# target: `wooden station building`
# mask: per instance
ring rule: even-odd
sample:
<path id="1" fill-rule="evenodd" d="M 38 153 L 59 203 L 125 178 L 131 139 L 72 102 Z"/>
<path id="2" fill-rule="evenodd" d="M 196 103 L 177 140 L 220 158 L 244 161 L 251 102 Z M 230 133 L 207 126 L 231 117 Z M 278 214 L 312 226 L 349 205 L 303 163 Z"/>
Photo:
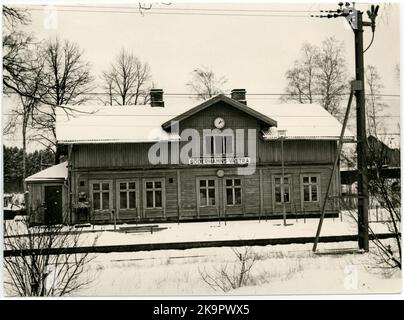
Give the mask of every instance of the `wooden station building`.
<path id="1" fill-rule="evenodd" d="M 250 102 L 246 101 L 246 89 L 233 89 L 230 97 L 218 95 L 195 106 L 164 102 L 163 90 L 152 89 L 150 93 L 151 101 L 147 106 L 79 106 L 81 112 L 69 117 L 61 113 L 57 114 L 56 128 L 58 151 L 64 153 L 68 163 L 58 169 L 65 168 L 67 179 L 50 182 L 45 180 L 31 181 L 30 212 L 37 212 L 40 205 L 49 208 L 46 201 L 53 201 L 52 208 L 44 215 L 57 215 L 58 221 L 72 223 L 88 222 L 95 223 L 169 221 L 191 221 L 223 219 L 250 219 L 282 217 L 284 210 L 289 218 L 319 216 L 336 154 L 341 124 L 318 104 L 275 104 L 265 100 Z M 339 167 L 333 179 L 330 197 L 340 195 Z M 339 208 L 337 204 L 330 201 L 326 208 L 326 215 L 333 216 L 338 215 Z M 49 194 L 59 182 L 61 194 L 57 201 Z M 187 149 L 195 131 L 199 137 L 192 150 Z M 149 157 L 154 153 L 162 161 L 157 162 Z M 353 139 L 352 134 L 346 133 L 345 140 Z M 180 154 L 188 156 L 187 161 L 181 161 Z M 244 172 L 241 168 L 251 168 Z"/>

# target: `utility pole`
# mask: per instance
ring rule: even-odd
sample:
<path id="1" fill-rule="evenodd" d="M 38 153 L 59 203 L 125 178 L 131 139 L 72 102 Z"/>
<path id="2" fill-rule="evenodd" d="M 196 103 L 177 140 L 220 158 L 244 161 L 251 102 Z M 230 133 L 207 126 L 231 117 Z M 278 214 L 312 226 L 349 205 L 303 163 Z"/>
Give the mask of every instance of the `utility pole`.
<path id="1" fill-rule="evenodd" d="M 284 181 L 285 177 L 284 164 L 284 140 L 286 137 L 286 131 L 288 130 L 278 130 L 279 140 L 280 138 L 281 144 L 281 168 L 282 172 L 281 183 L 281 197 L 283 213 L 283 223 L 285 227 L 287 225 L 286 220 L 286 216 L 285 197 L 285 186 Z"/>
<path id="2" fill-rule="evenodd" d="M 366 11 L 371 22 L 363 21 L 363 13 L 355 8 L 354 3 L 352 6 L 347 2 L 344 9 L 344 3 L 340 2 L 338 10 L 320 11 L 329 13 L 327 15 L 313 16 L 311 17 L 328 18 L 333 18 L 344 17 L 349 23 L 354 33 L 355 39 L 355 64 L 356 86 L 355 94 L 357 105 L 356 109 L 357 123 L 357 155 L 358 185 L 358 244 L 359 248 L 365 251 L 369 251 L 369 239 L 368 204 L 369 200 L 368 189 L 368 181 L 367 158 L 368 151 L 367 147 L 366 124 L 365 90 L 364 75 L 364 53 L 368 50 L 374 39 L 375 25 L 375 20 L 378 12 L 379 6 L 372 5 L 370 10 Z M 372 30 L 372 39 L 369 45 L 364 52 L 363 45 L 363 26 L 369 26 Z"/>
<path id="3" fill-rule="evenodd" d="M 362 86 L 361 90 L 356 90 L 355 93 L 357 105 L 356 111 L 357 123 L 357 158 L 358 180 L 358 185 L 357 189 L 358 195 L 358 242 L 359 248 L 369 252 L 368 217 L 368 200 L 369 202 L 368 189 L 367 150 L 366 122 L 365 99 L 364 72 L 363 36 L 363 29 L 362 12 L 357 11 L 357 29 L 354 29 L 355 39 L 355 58 L 356 80 L 360 82 Z"/>

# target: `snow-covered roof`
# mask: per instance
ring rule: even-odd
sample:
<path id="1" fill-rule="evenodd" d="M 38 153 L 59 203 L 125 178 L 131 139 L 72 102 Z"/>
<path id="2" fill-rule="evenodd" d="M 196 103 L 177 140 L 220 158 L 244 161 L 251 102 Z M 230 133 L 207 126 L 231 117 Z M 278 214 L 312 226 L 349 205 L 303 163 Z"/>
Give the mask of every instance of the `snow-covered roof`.
<path id="1" fill-rule="evenodd" d="M 59 110 L 56 117 L 56 135 L 59 143 L 102 143 L 129 142 L 147 142 L 166 141 L 179 138 L 162 129 L 161 125 L 178 114 L 171 109 L 159 107 L 152 107 L 148 105 L 122 106 L 96 106 L 84 105 L 71 107 L 75 109 L 74 116 L 68 115 L 63 111 Z"/>
<path id="2" fill-rule="evenodd" d="M 43 170 L 35 174 L 30 176 L 25 179 L 26 182 L 49 181 L 58 181 L 62 180 L 63 181 L 67 179 L 68 175 L 68 167 L 67 169 L 68 162 L 66 161 Z"/>
<path id="3" fill-rule="evenodd" d="M 319 104 L 267 104 L 265 105 L 254 106 L 254 109 L 260 112 L 268 114 L 277 121 L 277 127 L 271 127 L 269 131 L 264 134 L 264 138 L 269 140 L 278 139 L 279 135 L 278 131 L 286 130 L 285 135 L 285 139 L 299 139 L 322 140 L 335 140 L 339 139 L 341 132 L 342 124 Z M 344 136 L 344 140 L 354 140 L 354 135 L 346 128 Z"/>
<path id="4" fill-rule="evenodd" d="M 172 101 L 165 99 L 165 107 L 152 107 L 148 105 L 124 106 L 96 106 L 84 105 L 72 107 L 75 111 L 73 116 L 69 116 L 62 110 L 58 110 L 56 118 L 56 134 L 58 143 L 71 144 L 83 143 L 150 142 L 177 140 L 179 137 L 164 130 L 163 125 L 174 119 L 177 119 L 185 113 L 188 113 L 200 103 L 187 99 Z M 273 139 L 278 138 L 278 130 L 286 130 L 286 139 L 320 139 L 335 140 L 339 138 L 342 125 L 334 117 L 318 104 L 297 104 L 275 103 L 265 100 L 260 102 L 254 101 L 247 103 L 250 113 L 262 119 L 271 119 L 276 126 L 264 134 L 265 139 Z M 216 102 L 220 100 L 227 102 L 232 100 L 222 95 L 209 99 Z M 353 139 L 354 135 L 347 130 L 345 134 L 345 139 Z"/>

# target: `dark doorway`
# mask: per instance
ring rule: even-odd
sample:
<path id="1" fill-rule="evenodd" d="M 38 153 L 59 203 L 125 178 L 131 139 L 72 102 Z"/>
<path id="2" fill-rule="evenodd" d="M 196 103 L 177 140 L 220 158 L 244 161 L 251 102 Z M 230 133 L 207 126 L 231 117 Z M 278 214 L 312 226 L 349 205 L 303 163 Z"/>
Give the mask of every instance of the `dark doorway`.
<path id="1" fill-rule="evenodd" d="M 62 186 L 45 186 L 45 209 L 44 220 L 45 224 L 50 225 L 55 224 L 59 224 L 63 222 L 62 205 Z"/>

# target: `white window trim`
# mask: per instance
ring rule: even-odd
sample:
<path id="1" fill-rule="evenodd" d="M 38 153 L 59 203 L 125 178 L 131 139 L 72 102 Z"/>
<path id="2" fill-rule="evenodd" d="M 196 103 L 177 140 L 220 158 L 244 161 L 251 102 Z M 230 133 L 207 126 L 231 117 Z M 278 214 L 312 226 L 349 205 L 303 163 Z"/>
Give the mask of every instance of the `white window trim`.
<path id="1" fill-rule="evenodd" d="M 212 176 L 213 177 L 198 177 L 196 178 L 197 192 L 197 204 L 199 208 L 216 208 L 218 205 L 218 180 L 216 177 Z M 210 187 L 206 186 L 207 187 L 202 187 L 205 190 L 211 189 L 215 190 L 215 205 L 208 205 L 207 202 L 203 205 L 202 206 L 200 196 L 200 192 L 201 186 L 200 188 L 200 181 L 202 180 L 206 180 L 206 181 L 210 180 L 214 180 L 215 181 L 215 185 Z"/>
<path id="2" fill-rule="evenodd" d="M 145 178 L 143 181 L 143 198 L 144 206 L 143 206 L 145 210 L 163 210 L 165 207 L 165 179 L 163 178 Z M 156 191 L 157 190 L 161 190 L 162 194 L 162 206 L 160 207 L 156 207 L 155 204 L 155 192 L 153 192 L 153 207 L 147 207 L 147 191 L 151 191 L 150 190 Z M 153 189 L 147 189 L 146 187 L 146 183 L 148 182 L 153 182 Z M 154 185 L 155 182 L 161 182 L 161 188 L 155 188 Z"/>
<path id="3" fill-rule="evenodd" d="M 240 177 L 226 177 L 224 180 L 224 195 L 225 203 L 224 201 L 225 206 L 230 207 L 238 207 L 243 205 L 243 179 Z M 238 188 L 240 189 L 241 197 L 241 202 L 240 204 L 236 204 L 235 201 L 235 189 Z M 227 201 L 227 189 L 232 189 L 233 203 L 234 204 L 228 204 Z M 239 179 L 240 181 L 240 186 L 236 186 L 234 185 L 234 181 L 235 179 Z M 232 180 L 232 186 L 227 186 L 227 180 Z"/>
<path id="4" fill-rule="evenodd" d="M 117 179 L 116 182 L 116 200 L 118 211 L 128 212 L 129 211 L 134 211 L 138 209 L 139 207 L 139 190 L 140 186 L 139 183 L 139 179 L 132 179 L 128 178 L 126 179 Z M 127 194 L 127 205 L 129 201 L 128 192 L 133 191 L 135 191 L 135 195 L 136 207 L 134 208 L 121 208 L 120 205 L 120 191 L 121 193 L 120 187 L 120 183 L 131 183 L 129 182 L 134 182 L 136 188 L 132 190 L 133 189 L 127 189 L 125 190 Z"/>
<path id="5" fill-rule="evenodd" d="M 292 175 L 288 174 L 286 174 L 285 173 L 284 178 L 288 178 L 289 183 L 288 184 L 284 184 L 282 175 L 281 174 L 279 175 L 273 175 L 273 194 L 274 204 L 277 205 L 282 205 L 282 203 L 289 204 L 291 203 L 292 179 Z M 282 184 L 283 186 L 287 185 L 289 190 L 289 201 L 285 202 L 277 202 L 276 199 L 276 185 L 277 185 L 275 180 L 276 178 L 280 178 L 281 180 L 281 185 L 280 183 L 281 191 L 281 199 L 284 200 L 284 188 L 282 188 Z"/>
<path id="6" fill-rule="evenodd" d="M 204 134 L 203 137 L 203 156 L 206 157 L 222 157 L 224 156 L 229 157 L 233 157 L 235 154 L 235 138 L 233 134 L 227 133 L 210 133 L 208 134 Z M 208 150 L 206 143 L 207 137 L 213 137 L 213 149 L 210 154 L 206 151 Z M 216 137 L 222 137 L 222 151 L 221 153 L 217 153 L 216 148 Z M 227 151 L 226 142 L 226 137 L 231 137 L 231 146 L 232 152 L 222 152 L 225 150 Z M 212 139 L 209 139 L 209 141 L 212 141 Z"/>
<path id="7" fill-rule="evenodd" d="M 112 189 L 113 181 L 111 180 L 90 180 L 90 187 L 91 207 L 93 212 L 109 212 L 114 209 L 113 208 L 113 194 Z M 101 194 L 100 195 L 100 207 L 102 207 L 102 192 L 102 183 L 108 183 L 109 185 L 109 208 L 107 209 L 101 208 L 103 209 L 94 209 L 94 190 L 93 188 L 94 184 L 100 184 L 100 188 L 101 188 L 100 192 L 96 192 Z"/>
<path id="8" fill-rule="evenodd" d="M 320 174 L 302 174 L 301 177 L 302 195 L 302 199 L 304 203 L 319 203 L 320 199 L 320 191 L 321 193 L 320 184 Z M 315 185 L 317 186 L 317 200 L 315 201 L 312 200 L 312 186 Z M 304 186 L 305 186 L 308 185 L 309 187 L 309 199 L 311 200 L 305 200 L 304 197 Z M 317 183 L 312 183 L 311 180 L 312 177 L 316 177 L 317 179 Z M 306 183 L 303 182 L 305 177 L 308 177 L 310 182 Z"/>

